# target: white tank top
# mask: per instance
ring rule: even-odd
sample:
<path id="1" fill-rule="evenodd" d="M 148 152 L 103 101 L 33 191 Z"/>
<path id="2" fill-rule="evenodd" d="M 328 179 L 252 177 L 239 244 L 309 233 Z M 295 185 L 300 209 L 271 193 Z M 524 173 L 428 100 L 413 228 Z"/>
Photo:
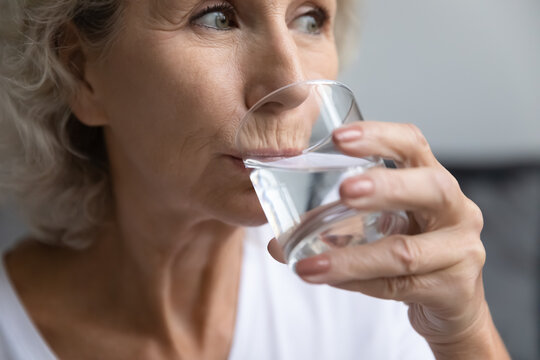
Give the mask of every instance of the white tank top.
<path id="1" fill-rule="evenodd" d="M 425 340 L 416 333 L 409 324 L 406 305 L 398 302 L 376 299 L 357 293 L 337 289 L 324 285 L 308 285 L 290 271 L 288 267 L 273 260 L 266 250 L 266 243 L 272 236 L 268 225 L 260 227 L 247 229 L 245 242 L 235 330 L 229 360 L 340 360 L 357 359 L 378 360 L 419 360 L 435 359 Z M 0 266 L 0 360 L 56 360 L 57 358 L 40 334 L 22 305 L 10 281 L 2 260 Z"/>

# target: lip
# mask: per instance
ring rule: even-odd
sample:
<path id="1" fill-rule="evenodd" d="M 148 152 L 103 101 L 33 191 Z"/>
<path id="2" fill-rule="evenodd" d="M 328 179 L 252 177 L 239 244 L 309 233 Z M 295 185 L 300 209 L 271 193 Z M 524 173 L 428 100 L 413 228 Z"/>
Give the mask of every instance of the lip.
<path id="1" fill-rule="evenodd" d="M 276 150 L 277 149 L 262 148 L 264 149 L 256 149 L 244 151 L 241 157 L 244 158 L 279 158 L 296 156 L 302 154 L 302 150 L 297 149 L 293 148 L 288 148 Z"/>
<path id="2" fill-rule="evenodd" d="M 235 152 L 225 154 L 225 157 L 229 159 L 235 168 L 239 170 L 244 173 L 248 174 L 254 169 L 244 166 L 244 159 L 248 158 L 257 160 L 262 161 L 270 161 L 280 159 L 286 157 L 291 157 L 296 156 L 302 154 L 302 150 L 290 148 L 275 150 L 277 149 L 262 148 L 260 149 L 254 149 L 241 152 L 243 153 Z"/>
<path id="3" fill-rule="evenodd" d="M 253 169 L 247 168 L 246 168 L 242 159 L 242 158 L 235 155 L 226 155 L 226 158 L 229 159 L 235 168 L 236 168 L 242 172 L 245 173 L 249 174 L 252 170 Z"/>

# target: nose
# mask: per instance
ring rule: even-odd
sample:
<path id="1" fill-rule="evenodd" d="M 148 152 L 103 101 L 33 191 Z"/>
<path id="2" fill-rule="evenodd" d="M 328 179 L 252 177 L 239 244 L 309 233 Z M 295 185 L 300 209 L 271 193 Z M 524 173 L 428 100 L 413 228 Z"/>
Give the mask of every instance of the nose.
<path id="1" fill-rule="evenodd" d="M 286 24 L 276 25 L 255 37 L 250 43 L 250 50 L 247 57 L 248 61 L 248 79 L 245 102 L 248 109 L 272 92 L 287 85 L 305 80 L 301 58 L 295 42 Z M 273 112 L 280 112 L 297 107 L 305 101 L 309 94 L 308 87 L 293 86 L 259 105 L 258 109 Z"/>
<path id="2" fill-rule="evenodd" d="M 293 82 L 289 85 L 297 84 L 293 86 L 287 86 L 279 91 L 277 92 L 271 92 L 255 103 L 256 109 L 253 111 L 260 113 L 266 113 L 276 115 L 290 109 L 298 108 L 307 101 L 310 95 L 310 89 L 309 85 L 299 84 Z"/>

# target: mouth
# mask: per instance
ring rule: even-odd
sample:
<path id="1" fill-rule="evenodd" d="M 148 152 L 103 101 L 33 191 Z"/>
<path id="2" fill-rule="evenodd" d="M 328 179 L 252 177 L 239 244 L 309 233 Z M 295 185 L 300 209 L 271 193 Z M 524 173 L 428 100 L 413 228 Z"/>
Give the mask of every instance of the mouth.
<path id="1" fill-rule="evenodd" d="M 236 155 L 225 155 L 225 156 L 232 164 L 235 168 L 239 170 L 243 173 L 249 174 L 252 170 L 251 168 L 246 168 L 244 164 L 244 162 L 242 158 Z"/>
<path id="2" fill-rule="evenodd" d="M 276 149 L 265 148 L 261 149 L 257 149 L 244 151 L 242 158 L 247 159 L 264 159 L 266 160 L 297 156 L 302 154 L 302 150 L 294 148 Z"/>
<path id="3" fill-rule="evenodd" d="M 302 150 L 295 148 L 278 149 L 263 148 L 261 149 L 256 149 L 243 151 L 242 153 L 234 153 L 225 155 L 226 158 L 232 163 L 234 167 L 240 171 L 245 174 L 250 174 L 253 169 L 250 167 L 246 167 L 244 160 L 249 159 L 266 162 L 271 161 L 278 160 L 284 158 L 293 157 L 302 154 Z"/>

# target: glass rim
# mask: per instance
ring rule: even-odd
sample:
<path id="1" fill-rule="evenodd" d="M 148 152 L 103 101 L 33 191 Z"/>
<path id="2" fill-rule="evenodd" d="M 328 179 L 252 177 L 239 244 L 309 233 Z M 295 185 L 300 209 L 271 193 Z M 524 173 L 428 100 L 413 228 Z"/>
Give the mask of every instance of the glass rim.
<path id="1" fill-rule="evenodd" d="M 339 87 L 345 89 L 354 99 L 354 94 L 352 90 L 346 85 L 340 82 L 335 80 L 319 79 L 313 80 L 304 80 L 295 82 L 281 87 L 265 95 L 249 108 L 242 118 L 239 128 L 243 126 L 247 117 L 252 113 L 258 109 L 261 105 L 265 103 L 267 99 L 273 96 L 279 92 L 286 90 L 294 86 L 303 85 L 323 85 Z"/>
<path id="2" fill-rule="evenodd" d="M 323 79 L 313 79 L 311 80 L 304 80 L 288 84 L 284 86 L 274 90 L 264 96 L 260 99 L 252 106 L 248 110 L 244 115 L 241 120 L 235 133 L 234 141 L 236 145 L 238 135 L 250 115 L 254 112 L 259 109 L 262 104 L 266 103 L 266 100 L 279 92 L 283 91 L 294 86 L 303 85 L 313 86 L 317 85 L 321 85 L 333 87 L 338 87 L 346 90 L 354 100 L 354 94 L 352 90 L 346 85 L 340 82 L 335 80 Z"/>

